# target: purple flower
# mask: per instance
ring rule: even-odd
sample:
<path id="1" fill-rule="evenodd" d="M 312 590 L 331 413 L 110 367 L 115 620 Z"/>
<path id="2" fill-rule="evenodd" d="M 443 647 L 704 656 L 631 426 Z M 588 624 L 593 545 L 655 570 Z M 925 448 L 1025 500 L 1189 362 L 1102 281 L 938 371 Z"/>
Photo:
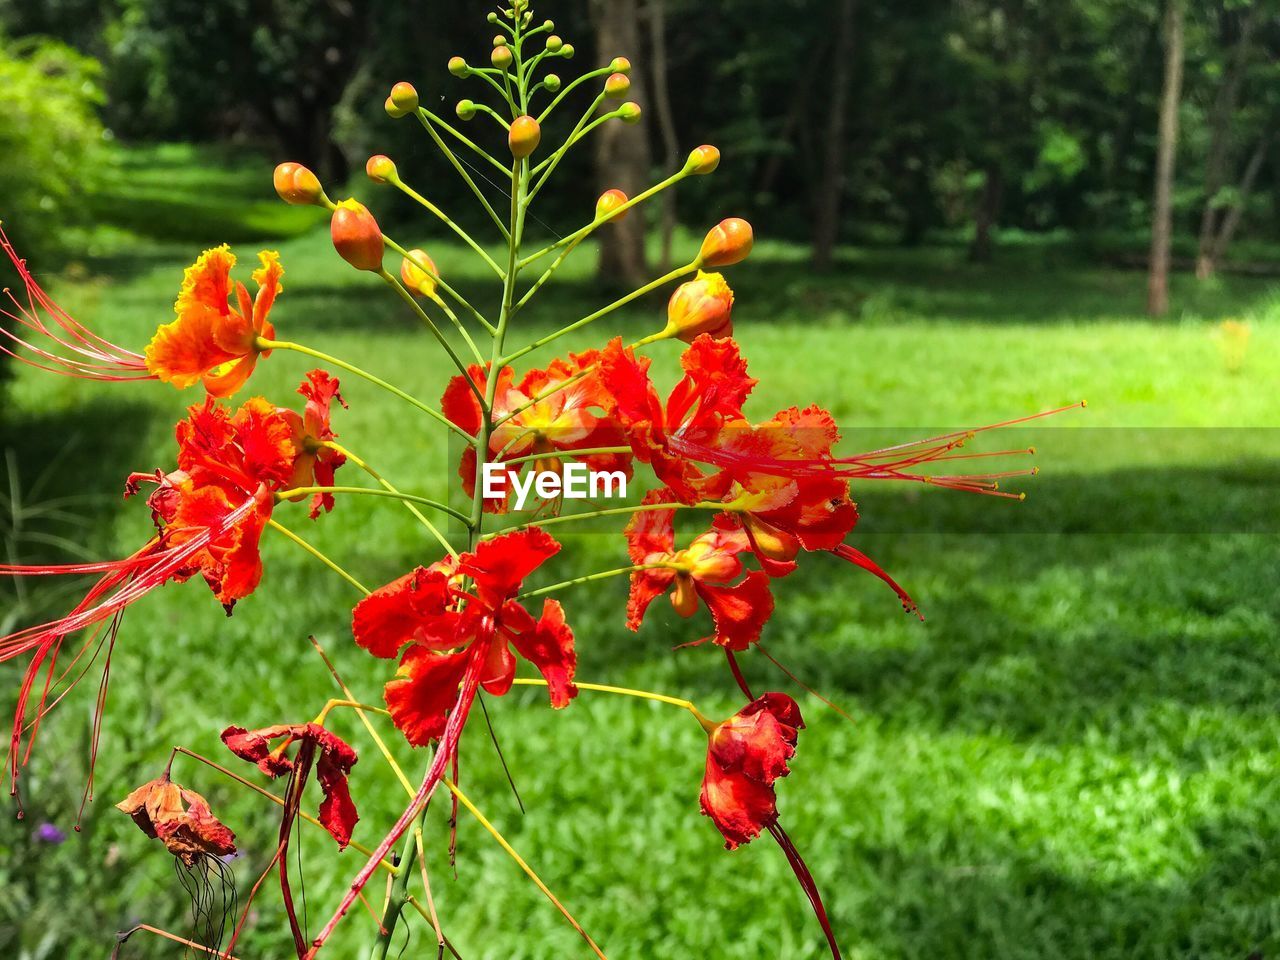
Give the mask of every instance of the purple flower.
<path id="1" fill-rule="evenodd" d="M 35 839 L 39 842 L 54 845 L 63 843 L 66 839 L 66 834 L 53 824 L 47 821 L 40 824 L 34 832 Z"/>

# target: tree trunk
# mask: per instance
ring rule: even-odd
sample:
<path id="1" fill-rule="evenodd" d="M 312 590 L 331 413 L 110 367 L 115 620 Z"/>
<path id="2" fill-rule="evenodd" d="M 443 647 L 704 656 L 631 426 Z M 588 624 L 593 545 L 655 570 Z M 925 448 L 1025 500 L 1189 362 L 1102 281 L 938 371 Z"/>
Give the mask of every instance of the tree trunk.
<path id="1" fill-rule="evenodd" d="M 651 157 L 646 122 L 633 125 L 613 121 L 601 126 L 596 134 L 595 165 L 599 192 L 616 187 L 633 197 L 648 187 L 651 173 Z M 630 99 L 644 104 L 644 82 L 639 66 L 641 59 L 638 0 L 592 0 L 591 7 L 596 34 L 597 53 L 600 62 L 607 63 L 617 56 L 626 56 L 632 63 Z M 645 224 L 642 210 L 637 209 L 622 220 L 597 233 L 600 240 L 599 278 L 610 286 L 639 287 L 649 279 L 645 253 Z"/>
<path id="2" fill-rule="evenodd" d="M 1267 131 L 1261 138 L 1247 164 L 1238 187 L 1236 200 L 1227 210 L 1206 255 L 1202 255 L 1197 261 L 1197 274 L 1200 275 L 1201 263 L 1205 268 L 1204 278 L 1211 277 L 1225 254 L 1241 221 L 1247 200 L 1253 189 L 1274 139 L 1274 131 Z"/>
<path id="3" fill-rule="evenodd" d="M 969 251 L 969 261 L 976 263 L 988 263 L 993 257 L 993 232 L 998 219 L 1003 193 L 1003 175 L 998 163 L 991 163 L 985 170 L 983 189 L 975 216 L 975 235 Z"/>
<path id="4" fill-rule="evenodd" d="M 681 163 L 679 144 L 671 103 L 667 64 L 665 0 L 650 0 L 648 7 L 651 51 L 653 98 L 664 151 L 664 174 L 674 174 Z M 674 234 L 677 223 L 676 190 L 668 189 L 661 196 L 661 238 L 660 271 L 665 274 L 670 269 Z"/>
<path id="5" fill-rule="evenodd" d="M 1225 214 L 1215 204 L 1215 198 L 1225 184 L 1231 152 L 1231 131 L 1249 52 L 1255 8 L 1251 7 L 1242 14 L 1237 38 L 1231 53 L 1225 76 L 1214 102 L 1210 119 L 1211 135 L 1205 170 L 1204 205 L 1199 235 L 1196 275 L 1200 279 L 1206 279 L 1212 275 L 1212 247 L 1220 229 L 1218 219 Z M 1233 15 L 1224 11 L 1222 15 L 1225 20 Z"/>
<path id="6" fill-rule="evenodd" d="M 1183 64 L 1183 19 L 1182 0 L 1167 0 L 1165 19 L 1165 68 L 1159 115 L 1157 158 L 1153 205 L 1152 234 L 1148 286 L 1148 314 L 1162 317 L 1169 309 L 1168 288 L 1172 232 L 1172 195 L 1178 135 L 1178 112 L 1181 95 Z"/>
<path id="7" fill-rule="evenodd" d="M 815 269 L 826 270 L 832 265 L 839 232 L 841 203 L 845 178 L 847 121 L 854 50 L 854 22 L 857 0 L 839 0 L 834 27 L 835 41 L 831 79 L 830 99 L 825 136 L 826 140 L 822 174 L 814 200 L 815 206 L 812 259 Z"/>

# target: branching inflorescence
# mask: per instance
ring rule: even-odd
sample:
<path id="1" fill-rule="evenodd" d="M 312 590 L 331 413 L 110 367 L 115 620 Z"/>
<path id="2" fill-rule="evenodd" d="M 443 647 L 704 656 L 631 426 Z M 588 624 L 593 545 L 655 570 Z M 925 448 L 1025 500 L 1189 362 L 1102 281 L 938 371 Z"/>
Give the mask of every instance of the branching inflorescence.
<path id="1" fill-rule="evenodd" d="M 228 728 L 221 736 L 231 753 L 287 784 L 281 797 L 209 759 L 177 747 L 161 775 L 118 805 L 176 856 L 187 875 L 223 877 L 235 840 L 199 795 L 169 780 L 177 755 L 195 759 L 279 805 L 282 815 L 273 858 L 298 957 L 314 957 L 357 900 L 376 873 L 387 873 L 390 893 L 378 919 L 373 956 L 385 958 L 406 907 L 430 922 L 440 953 L 455 952 L 436 914 L 422 853 L 425 808 L 441 785 L 488 830 L 580 933 L 594 955 L 606 955 L 459 787 L 459 741 L 480 691 L 500 697 L 516 685 L 542 685 L 557 710 L 584 690 L 665 702 L 687 710 L 709 735 L 700 805 L 731 849 L 768 831 L 788 859 L 837 958 L 841 953 L 817 885 L 779 820 L 775 786 L 788 772 L 803 724 L 798 703 L 781 692 L 751 693 L 734 657 L 755 646 L 775 605 L 776 584 L 810 554 L 832 554 L 885 580 L 909 611 L 916 605 L 895 579 L 847 541 L 859 518 L 849 490 L 852 480 L 900 480 L 1005 496 L 998 481 L 1034 470 L 956 474 L 965 446 L 978 431 L 965 431 L 853 455 L 837 453 L 838 425 L 822 406 L 790 407 L 754 423 L 744 411 L 755 382 L 732 334 L 733 292 L 719 270 L 745 261 L 754 244 L 751 225 L 734 217 L 714 226 L 690 262 L 554 332 L 521 342 L 524 310 L 577 247 L 662 190 L 717 170 L 719 150 L 700 145 L 677 172 L 632 198 L 612 189 L 601 195 L 590 223 L 527 254 L 530 210 L 568 151 L 604 122 L 636 122 L 641 107 L 625 100 L 631 66 L 623 57 L 566 83 L 542 68 L 575 52 L 518 1 L 488 18 L 500 31 L 486 67 L 452 58 L 449 73 L 481 82 L 498 106 L 468 99 L 457 103 L 457 118 L 494 120 L 506 134 L 506 161 L 424 106 L 410 83 L 396 83 L 385 103 L 390 117 L 414 117 L 480 202 L 508 250 L 500 259 L 405 181 L 389 157 L 372 156 L 366 173 L 416 200 L 477 254 L 502 289 L 496 312 L 480 310 L 458 293 L 424 250 L 403 248 L 356 199 L 330 200 L 314 173 L 297 163 L 280 164 L 273 181 L 283 201 L 328 208 L 334 247 L 345 262 L 379 277 L 419 320 L 456 369 L 436 405 L 315 347 L 277 338 L 274 310 L 284 271 L 276 252 L 262 252 L 249 289 L 232 275 L 237 260 L 226 245 L 206 250 L 185 273 L 171 322 L 161 325 L 142 355 L 111 344 L 60 310 L 3 239 L 27 289 L 8 316 L 20 325 L 0 345 L 45 370 L 103 381 L 159 380 L 206 393 L 176 426 L 176 466 L 128 477 L 127 494 L 147 488 L 154 533 L 133 555 L 108 563 L 0 568 L 8 576 L 93 575 L 99 579 L 68 616 L 0 638 L 0 660 L 27 658 L 11 732 L 9 768 L 14 796 L 41 720 L 103 652 L 107 665 L 127 606 L 156 587 L 200 575 L 227 611 L 257 590 L 263 573 L 258 543 L 270 530 L 307 551 L 360 595 L 352 614 L 353 641 L 375 658 L 399 662 L 386 670 L 385 707 L 360 704 L 346 687 L 311 720 L 270 717 L 261 729 Z M 719 647 L 747 705 L 720 723 L 679 697 L 575 680 L 576 640 L 567 611 L 551 594 L 615 574 L 631 576 L 625 624 L 634 631 L 663 593 L 684 619 L 708 608 L 710 629 L 699 643 Z M 405 493 L 337 438 L 330 417 L 342 400 L 335 371 L 367 380 L 453 434 L 462 446 L 457 478 L 466 509 Z M 400 502 L 423 527 L 423 565 L 373 590 L 280 521 L 299 504 L 319 521 L 344 497 L 362 495 Z M 287 852 L 299 823 L 316 825 L 366 857 L 328 921 L 311 937 L 294 912 Z M 358 814 L 348 781 L 357 753 L 324 726 L 331 710 L 353 709 L 408 798 L 402 814 L 371 847 L 352 840 Z M 512 363 L 676 280 L 663 328 L 629 345 L 620 338 L 517 374 Z M 528 478 L 568 475 L 578 465 L 627 480 L 640 471 L 654 482 L 637 504 L 574 512 Z M 631 564 L 588 574 L 571 567 L 549 529 L 600 518 L 617 520 Z M 321 362 L 304 376 L 298 408 L 254 397 L 232 409 L 225 404 L 277 350 Z M 195 942 L 145 925 L 137 928 L 231 957 L 265 872 L 238 913 L 226 950 L 202 893 Z M 547 152 L 541 126 L 581 88 L 596 94 L 563 143 Z M 681 379 L 665 397 L 650 379 L 648 347 L 681 340 Z M 433 751 L 420 780 L 408 777 L 381 734 L 393 725 L 409 745 Z M 476 162 L 510 181 L 508 210 L 496 210 L 472 174 Z M 710 519 L 704 532 L 681 544 L 674 519 L 681 510 Z M 563 565 L 571 578 L 531 591 L 523 582 L 542 566 Z M 303 795 L 313 774 L 324 792 L 318 812 L 309 814 Z M 522 505 L 531 489 L 538 503 L 511 522 L 491 523 Z M 343 467 L 365 473 L 366 484 L 334 484 Z M 520 660 L 536 667 L 541 679 L 517 678 Z"/>

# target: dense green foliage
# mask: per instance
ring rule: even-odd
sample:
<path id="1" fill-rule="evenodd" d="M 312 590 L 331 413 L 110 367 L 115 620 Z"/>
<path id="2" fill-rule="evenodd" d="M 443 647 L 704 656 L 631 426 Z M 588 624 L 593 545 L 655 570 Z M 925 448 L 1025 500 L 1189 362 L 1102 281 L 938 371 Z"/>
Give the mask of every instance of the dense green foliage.
<path id="1" fill-rule="evenodd" d="M 1222 958 L 1280 951 L 1275 912 L 1280 661 L 1275 543 L 1276 456 L 1240 431 L 1207 430 L 1199 444 L 1096 443 L 1093 428 L 1274 426 L 1280 418 L 1280 300 L 1272 283 L 1230 276 L 1209 287 L 1178 278 L 1179 319 L 1148 323 L 1134 274 L 1087 266 L 1061 245 L 1026 242 L 995 267 L 966 266 L 964 247 L 846 251 L 837 280 L 808 277 L 802 247 L 767 242 L 734 274 L 739 338 L 761 383 L 755 412 L 821 397 L 848 428 L 882 426 L 904 437 L 935 424 L 975 424 L 1087 397 L 1091 406 L 1039 436 L 1041 475 L 1023 504 L 916 489 L 860 489 L 865 531 L 854 538 L 918 594 L 928 620 L 912 621 L 876 581 L 823 557 L 777 585 L 781 605 L 763 640 L 772 654 L 853 714 L 852 725 L 803 694 L 758 655 L 745 660 L 752 680 L 798 694 L 807 721 L 793 775 L 779 785 L 782 816 L 821 881 L 851 958 Z M 189 920 L 170 858 L 109 805 L 162 767 L 173 742 L 231 763 L 215 735 L 225 725 L 305 718 L 334 690 L 305 636 L 314 629 L 360 697 L 375 700 L 389 668 L 353 648 L 344 586 L 289 543 L 268 538 L 264 587 L 227 620 L 200 583 L 162 589 L 129 613 L 117 650 L 95 800 L 80 835 L 69 832 L 85 773 L 93 676 L 49 719 L 27 778 L 27 820 L 0 819 L 0 956 L 103 957 L 115 931 L 145 919 L 180 931 Z M 520 816 L 481 725 L 467 734 L 462 784 L 613 956 L 818 960 L 822 939 L 780 853 L 763 840 L 730 855 L 695 806 L 706 740 L 683 712 L 585 693 L 561 714 L 530 691 L 488 702 L 528 813 Z M 99 557 L 133 550 L 150 529 L 145 504 L 117 499 L 126 473 L 172 463 L 172 422 L 199 396 L 158 385 L 94 385 L 24 372 L 12 393 L 9 447 L 33 506 L 73 495 L 89 525 L 46 525 Z M 281 222 L 286 290 L 273 316 L 282 335 L 323 346 L 431 398 L 450 373 L 411 316 L 368 277 L 342 268 L 325 235 Z M 574 934 L 464 812 L 456 881 L 446 863 L 446 806 L 430 820 L 432 874 L 448 934 L 468 960 L 585 956 Z M 647 685 L 692 697 L 710 714 L 726 714 L 738 700 L 712 650 L 670 648 L 696 634 L 662 607 L 638 636 L 623 629 L 624 583 L 614 579 L 563 595 L 580 638 L 582 680 Z M 112 339 L 139 348 L 162 321 L 197 243 L 165 241 L 159 231 L 107 241 L 85 263 L 91 278 L 53 288 L 64 304 Z M 350 408 L 335 419 L 341 438 L 410 492 L 440 497 L 454 476 L 440 433 L 406 432 L 394 399 L 344 378 Z M 312 526 L 300 510 L 279 517 L 374 583 L 426 559 L 416 524 L 393 503 L 344 497 L 334 514 Z M 128 180 L 154 200 L 235 195 L 246 202 L 245 231 L 270 229 L 253 203 L 271 198 L 267 165 L 170 149 L 137 156 Z M 235 867 L 245 892 L 275 848 L 276 812 L 211 771 L 181 760 L 174 774 L 208 796 L 248 853 Z M 376 838 L 404 803 L 354 717 L 333 720 L 363 753 L 353 777 L 363 819 L 356 839 Z M 313 924 L 360 861 L 304 826 L 305 885 Z M 597 301 L 587 256 L 572 264 L 520 334 L 533 336 Z M 241 955 L 279 958 L 291 949 L 270 881 Z M 618 565 L 623 555 L 618 537 L 578 537 L 548 577 Z M 262 363 L 250 388 L 285 398 L 307 367 L 280 353 Z M 660 299 L 609 319 L 568 346 L 657 326 Z M 485 281 L 464 248 L 429 244 L 444 274 L 470 288 Z M 1224 362 L 1217 321 L 1247 319 L 1254 333 L 1239 370 Z M 230 229 L 226 207 L 190 201 L 180 215 L 189 235 Z M 362 956 L 373 922 L 357 910 L 332 948 L 334 957 Z M 175 957 L 174 948 L 138 934 L 122 951 L 123 960 Z M 434 955 L 427 926 L 416 923 L 404 956 Z M 48 819 L 70 834 L 62 846 L 41 845 L 33 831 Z M 18 555 L 55 560 L 63 551 L 28 539 Z M 1020 528 L 1017 519 L 1049 515 L 1058 534 Z M 65 607 L 65 598 L 36 595 L 31 604 Z M 927 532 L 940 512 L 950 532 Z"/>
<path id="2" fill-rule="evenodd" d="M 96 112 L 101 100 L 98 64 L 58 42 L 36 39 L 9 41 L 0 36 L 0 90 L 5 91 L 0 117 L 0 218 L 14 241 L 33 253 L 59 249 L 58 227 L 84 219 L 83 192 L 96 175 L 94 161 L 102 147 L 103 131 Z"/>

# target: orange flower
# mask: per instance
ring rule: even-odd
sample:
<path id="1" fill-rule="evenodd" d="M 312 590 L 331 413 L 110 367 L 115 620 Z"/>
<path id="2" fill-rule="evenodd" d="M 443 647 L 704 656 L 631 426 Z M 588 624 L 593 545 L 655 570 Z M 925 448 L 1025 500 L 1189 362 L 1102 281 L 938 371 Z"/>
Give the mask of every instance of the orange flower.
<path id="1" fill-rule="evenodd" d="M 235 854 L 234 834 L 213 815 L 204 797 L 171 781 L 167 774 L 134 790 L 115 807 L 131 816 L 140 829 L 150 838 L 159 838 L 170 852 L 189 867 L 206 857 L 222 858 Z"/>
<path id="2" fill-rule="evenodd" d="M 244 285 L 237 281 L 233 289 L 230 273 L 237 260 L 226 244 L 204 252 L 192 267 L 187 268 L 175 308 L 177 319 L 159 328 L 145 352 L 148 370 L 159 378 L 182 389 L 202 380 L 210 395 L 224 399 L 240 389 L 252 373 L 260 354 L 268 353 L 257 346 L 258 337 L 270 339 L 276 334 L 267 317 L 281 288 L 282 270 L 277 252 L 263 250 L 259 255 L 262 266 L 251 275 L 259 290 L 252 302 Z M 237 309 L 229 302 L 234 291 Z"/>
<path id="3" fill-rule="evenodd" d="M 695 279 L 678 286 L 668 303 L 668 320 L 664 333 L 690 344 L 701 334 L 706 333 L 717 339 L 732 336 L 731 314 L 735 296 L 722 274 L 699 271 Z"/>

